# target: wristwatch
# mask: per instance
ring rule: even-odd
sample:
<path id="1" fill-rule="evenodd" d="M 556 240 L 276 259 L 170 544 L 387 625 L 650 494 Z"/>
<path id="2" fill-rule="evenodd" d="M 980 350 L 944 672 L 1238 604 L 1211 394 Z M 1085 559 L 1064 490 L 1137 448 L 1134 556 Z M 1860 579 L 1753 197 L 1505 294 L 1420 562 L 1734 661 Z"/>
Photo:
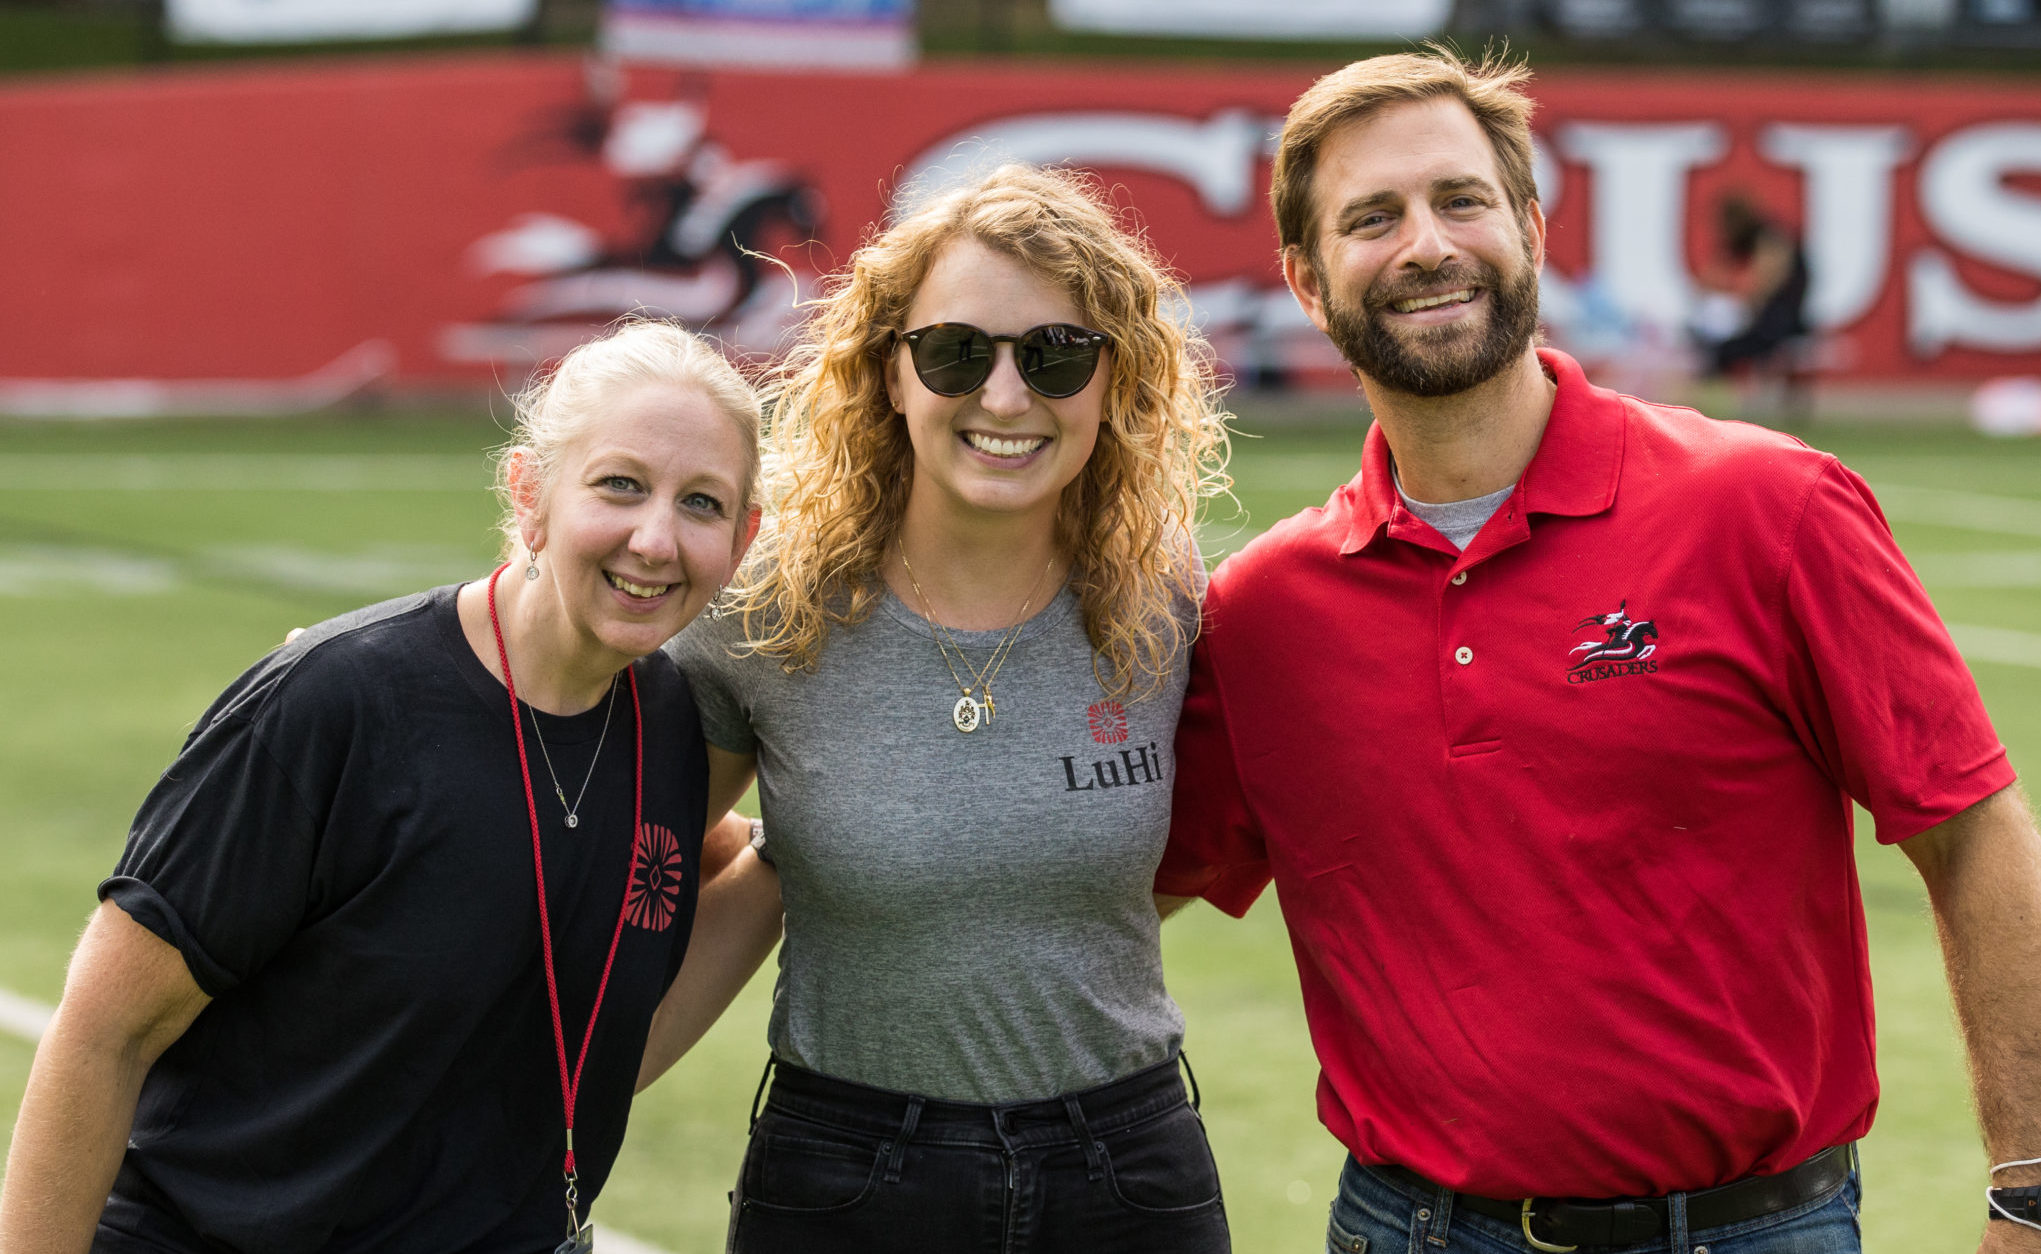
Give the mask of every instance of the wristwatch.
<path id="1" fill-rule="evenodd" d="M 2008 1218 L 2041 1226 L 2041 1186 L 2022 1187 L 1994 1188 L 1989 1190 L 1989 1218 L 1995 1220 Z"/>

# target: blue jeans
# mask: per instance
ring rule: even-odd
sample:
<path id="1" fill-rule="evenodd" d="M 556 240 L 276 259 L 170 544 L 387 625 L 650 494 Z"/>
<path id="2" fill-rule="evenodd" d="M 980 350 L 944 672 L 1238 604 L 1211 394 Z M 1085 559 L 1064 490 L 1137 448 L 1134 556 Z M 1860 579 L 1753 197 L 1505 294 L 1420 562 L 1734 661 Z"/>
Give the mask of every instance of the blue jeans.
<path id="1" fill-rule="evenodd" d="M 1001 1106 L 946 1102 L 871 1088 L 775 1063 L 770 1097 L 754 1128 L 732 1202 L 729 1254 L 1230 1254 L 1230 1241 L 1217 1172 L 1203 1127 L 1172 1061 L 1105 1086 L 1043 1101 Z"/>
<path id="2" fill-rule="evenodd" d="M 1332 1208 L 1326 1249 L 1329 1254 L 1521 1254 L 1532 1250 L 1518 1224 L 1452 1207 L 1449 1190 L 1424 1191 L 1367 1169 L 1349 1155 Z M 1685 1226 L 1685 1194 L 1671 1195 L 1672 1229 L 1659 1238 L 1640 1244 L 1580 1247 L 1581 1254 L 1858 1254 L 1862 1247 L 1859 1224 L 1860 1184 L 1855 1169 L 1840 1187 L 1803 1205 L 1747 1221 L 1691 1232 Z"/>

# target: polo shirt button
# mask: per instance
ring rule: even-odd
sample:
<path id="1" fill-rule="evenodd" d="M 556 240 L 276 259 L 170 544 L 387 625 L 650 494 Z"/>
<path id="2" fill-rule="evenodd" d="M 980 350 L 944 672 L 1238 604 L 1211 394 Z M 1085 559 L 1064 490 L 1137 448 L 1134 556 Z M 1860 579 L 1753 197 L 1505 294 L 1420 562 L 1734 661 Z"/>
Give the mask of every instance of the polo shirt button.
<path id="1" fill-rule="evenodd" d="M 1473 659 L 1472 649 L 1463 645 L 1456 649 L 1454 655 L 1455 661 L 1464 666 L 1470 664 Z"/>
<path id="2" fill-rule="evenodd" d="M 1455 586 L 1464 585 L 1467 581 L 1468 573 L 1463 570 L 1453 575 L 1449 581 Z"/>

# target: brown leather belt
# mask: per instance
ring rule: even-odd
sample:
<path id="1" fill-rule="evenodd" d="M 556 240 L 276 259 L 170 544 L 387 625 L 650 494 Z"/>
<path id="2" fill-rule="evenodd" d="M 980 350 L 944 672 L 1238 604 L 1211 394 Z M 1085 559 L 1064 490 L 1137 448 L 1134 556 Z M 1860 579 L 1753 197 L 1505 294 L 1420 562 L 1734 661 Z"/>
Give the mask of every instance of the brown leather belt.
<path id="1" fill-rule="evenodd" d="M 1579 1246 L 1623 1245 L 1652 1239 L 1670 1229 L 1670 1199 L 1663 1197 L 1616 1199 L 1496 1199 L 1455 1192 L 1454 1207 L 1521 1225 L 1528 1242 L 1540 1250 L 1564 1250 Z M 1831 1147 L 1776 1175 L 1750 1177 L 1686 1195 L 1686 1222 L 1689 1232 L 1710 1229 L 1774 1214 L 1815 1200 L 1844 1184 L 1853 1166 L 1853 1146 L 1847 1144 Z M 1407 1169 L 1392 1165 L 1375 1165 L 1371 1170 L 1425 1192 L 1438 1192 L 1442 1187 Z"/>

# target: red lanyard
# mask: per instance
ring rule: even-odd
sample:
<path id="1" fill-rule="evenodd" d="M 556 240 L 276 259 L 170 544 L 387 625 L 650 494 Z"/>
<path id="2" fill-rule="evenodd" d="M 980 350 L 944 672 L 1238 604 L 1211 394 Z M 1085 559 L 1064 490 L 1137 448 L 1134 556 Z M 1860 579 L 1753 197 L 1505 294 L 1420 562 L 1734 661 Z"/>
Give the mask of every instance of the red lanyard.
<path id="1" fill-rule="evenodd" d="M 570 1237 L 579 1230 L 578 1185 L 574 1149 L 575 1106 L 582 1072 L 627 915 L 631 870 L 628 866 L 624 896 L 571 1079 L 568 1068 L 545 886 L 539 824 L 519 708 L 496 605 L 496 583 L 507 563 L 492 574 L 487 589 L 487 604 L 509 700 L 531 832 L 544 965 L 563 1104 L 566 1134 L 566 1151 L 563 1165 Z M 642 827 L 642 715 L 634 669 L 627 667 L 634 719 L 634 795 L 632 837 L 634 846 Z"/>

